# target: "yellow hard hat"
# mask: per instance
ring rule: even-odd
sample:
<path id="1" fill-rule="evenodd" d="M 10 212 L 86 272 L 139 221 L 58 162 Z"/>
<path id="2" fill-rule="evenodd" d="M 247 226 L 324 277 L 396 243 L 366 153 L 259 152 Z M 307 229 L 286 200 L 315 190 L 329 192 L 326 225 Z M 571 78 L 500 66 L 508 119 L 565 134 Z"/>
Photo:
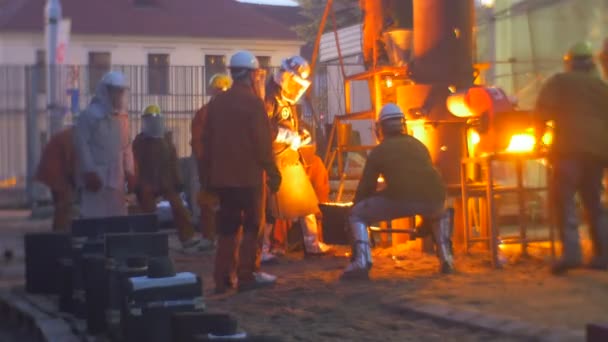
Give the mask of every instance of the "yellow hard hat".
<path id="1" fill-rule="evenodd" d="M 144 116 L 148 115 L 153 116 L 160 116 L 161 114 L 161 110 L 159 106 L 155 104 L 154 105 L 150 105 L 146 107 L 143 114 Z"/>
<path id="2" fill-rule="evenodd" d="M 220 90 L 225 91 L 229 89 L 231 87 L 232 83 L 232 79 L 227 75 L 222 73 L 218 73 L 218 74 L 213 75 L 211 79 L 210 80 L 210 86 L 211 88 Z"/>
<path id="3" fill-rule="evenodd" d="M 587 41 L 582 41 L 584 42 L 579 42 L 571 47 L 564 56 L 564 61 L 568 61 L 579 58 L 593 58 L 593 48 L 591 43 Z"/>

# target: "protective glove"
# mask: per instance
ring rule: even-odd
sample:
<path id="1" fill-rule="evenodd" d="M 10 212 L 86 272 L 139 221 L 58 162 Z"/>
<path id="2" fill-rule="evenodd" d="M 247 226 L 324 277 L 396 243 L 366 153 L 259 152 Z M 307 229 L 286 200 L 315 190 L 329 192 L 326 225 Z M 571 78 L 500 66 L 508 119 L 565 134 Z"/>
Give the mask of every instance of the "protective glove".
<path id="1" fill-rule="evenodd" d="M 291 149 L 295 151 L 298 151 L 299 147 L 303 145 L 302 142 L 301 137 L 298 135 L 296 135 L 292 140 L 290 146 Z"/>
<path id="2" fill-rule="evenodd" d="M 276 173 L 268 175 L 267 184 L 269 191 L 273 194 L 279 191 L 282 179 L 281 174 L 277 171 Z"/>
<path id="3" fill-rule="evenodd" d="M 100 178 L 97 174 L 96 172 L 88 172 L 84 174 L 84 184 L 87 191 L 92 192 L 97 192 L 102 188 L 103 184 Z"/>
<path id="4" fill-rule="evenodd" d="M 308 145 L 312 141 L 312 137 L 310 133 L 305 129 L 302 129 L 299 134 L 299 135 L 301 142 L 301 146 Z"/>

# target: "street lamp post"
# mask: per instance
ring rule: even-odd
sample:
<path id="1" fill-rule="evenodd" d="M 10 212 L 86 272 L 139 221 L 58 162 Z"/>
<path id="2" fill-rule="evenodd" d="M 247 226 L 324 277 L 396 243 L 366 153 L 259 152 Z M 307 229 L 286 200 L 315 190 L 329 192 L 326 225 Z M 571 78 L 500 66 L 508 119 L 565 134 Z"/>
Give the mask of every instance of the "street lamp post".
<path id="1" fill-rule="evenodd" d="M 45 37 L 46 41 L 46 72 L 47 108 L 49 116 L 49 137 L 61 130 L 63 123 L 63 114 L 58 102 L 59 98 L 58 93 L 58 75 L 59 69 L 57 61 L 57 48 L 59 36 L 59 24 L 62 19 L 62 10 L 60 0 L 47 0 L 45 8 L 45 19 L 46 33 Z"/>

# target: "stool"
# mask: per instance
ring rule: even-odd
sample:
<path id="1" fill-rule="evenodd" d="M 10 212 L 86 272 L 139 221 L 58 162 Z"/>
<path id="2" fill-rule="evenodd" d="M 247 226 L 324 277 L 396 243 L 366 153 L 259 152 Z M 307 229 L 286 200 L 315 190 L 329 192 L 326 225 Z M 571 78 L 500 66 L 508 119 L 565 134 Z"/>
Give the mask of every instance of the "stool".
<path id="1" fill-rule="evenodd" d="M 416 240 L 416 231 L 415 229 L 416 223 L 415 219 L 416 215 L 412 216 L 407 216 L 402 218 L 408 219 L 412 228 L 406 229 L 398 229 L 392 228 L 391 220 L 389 221 L 381 221 L 379 225 L 386 225 L 386 228 L 373 226 L 368 226 L 369 233 L 387 233 L 389 237 L 389 242 L 392 242 L 392 234 L 410 234 L 410 240 Z M 370 242 L 372 245 L 372 247 L 375 247 L 375 240 L 370 238 Z"/>

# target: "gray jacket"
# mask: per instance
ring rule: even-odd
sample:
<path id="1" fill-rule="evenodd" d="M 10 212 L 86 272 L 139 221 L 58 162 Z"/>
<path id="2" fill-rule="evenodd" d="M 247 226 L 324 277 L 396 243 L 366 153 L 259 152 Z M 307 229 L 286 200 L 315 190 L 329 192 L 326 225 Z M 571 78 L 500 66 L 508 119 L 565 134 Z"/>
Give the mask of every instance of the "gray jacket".
<path id="1" fill-rule="evenodd" d="M 134 173 L 134 166 L 130 136 L 129 119 L 127 114 L 114 114 L 107 88 L 104 84 L 98 84 L 94 98 L 89 105 L 77 118 L 74 136 L 77 156 L 78 156 L 79 184 L 82 185 L 82 174 L 89 172 L 96 172 L 105 187 L 115 189 L 124 189 L 125 183 L 125 175 Z"/>

